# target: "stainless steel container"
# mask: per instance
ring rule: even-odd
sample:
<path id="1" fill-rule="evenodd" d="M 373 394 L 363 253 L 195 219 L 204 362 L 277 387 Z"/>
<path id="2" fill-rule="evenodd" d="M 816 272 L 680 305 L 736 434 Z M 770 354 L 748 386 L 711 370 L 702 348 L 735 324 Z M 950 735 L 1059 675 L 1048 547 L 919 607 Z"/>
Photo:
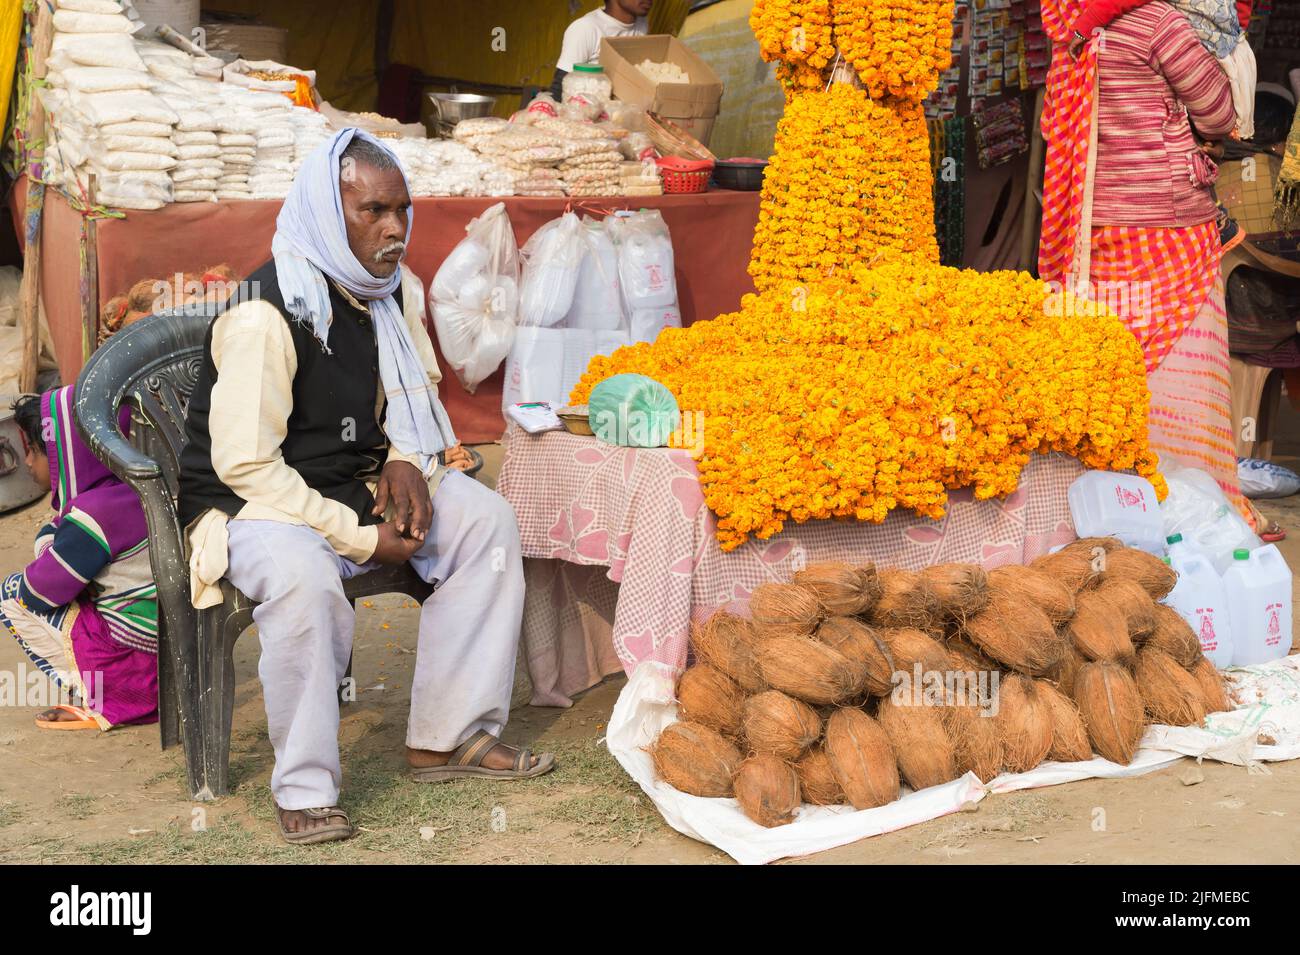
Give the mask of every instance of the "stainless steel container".
<path id="1" fill-rule="evenodd" d="M 24 463 L 23 440 L 7 399 L 0 406 L 0 512 L 7 512 L 26 505 L 49 493 L 34 482 Z"/>
<path id="2" fill-rule="evenodd" d="M 437 92 L 426 94 L 431 109 L 429 133 L 449 137 L 456 124 L 463 120 L 491 115 L 496 102 L 496 98 L 477 94 Z"/>

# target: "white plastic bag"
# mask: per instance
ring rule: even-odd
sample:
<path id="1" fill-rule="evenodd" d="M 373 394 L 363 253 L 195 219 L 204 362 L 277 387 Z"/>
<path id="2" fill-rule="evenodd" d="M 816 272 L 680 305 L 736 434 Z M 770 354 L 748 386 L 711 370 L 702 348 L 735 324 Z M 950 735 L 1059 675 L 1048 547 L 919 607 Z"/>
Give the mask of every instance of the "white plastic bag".
<path id="1" fill-rule="evenodd" d="M 1246 497 L 1256 499 L 1281 498 L 1300 493 L 1300 475 L 1289 469 L 1268 461 L 1250 458 L 1239 458 L 1238 463 L 1238 472 L 1239 486 Z"/>
<path id="2" fill-rule="evenodd" d="M 77 34 L 61 33 L 54 36 L 48 63 L 51 69 L 62 69 L 74 65 L 123 69 L 143 72 L 147 69 L 144 61 L 137 52 L 135 42 L 129 34 Z"/>
<path id="3" fill-rule="evenodd" d="M 584 237 L 588 245 L 580 269 L 572 305 L 564 323 L 566 327 L 596 330 L 617 330 L 627 327 L 623 311 L 617 252 L 602 224 L 589 219 L 584 225 Z"/>
<path id="4" fill-rule="evenodd" d="M 444 261 L 435 277 L 430 290 L 430 302 L 440 349 L 465 389 L 472 394 L 479 383 L 491 375 L 510 352 L 518 319 L 519 297 L 519 256 L 511 223 L 503 203 L 496 203 L 466 227 L 467 235 Z"/>
<path id="5" fill-rule="evenodd" d="M 1169 493 L 1160 507 L 1166 535 L 1181 534 L 1185 543 L 1206 556 L 1221 575 L 1231 565 L 1233 550 L 1239 548 L 1255 549 L 1263 542 L 1255 535 L 1246 521 L 1229 502 L 1214 478 L 1203 470 L 1181 467 L 1166 467 L 1163 472 L 1169 487 Z"/>
<path id="6" fill-rule="evenodd" d="M 133 22 L 120 12 L 114 13 L 90 13 L 64 9 L 54 12 L 53 25 L 56 33 L 91 34 L 132 34 L 142 29 L 143 23 Z"/>
<path id="7" fill-rule="evenodd" d="M 621 284 L 629 311 L 670 306 L 677 304 L 673 248 L 668 228 L 659 210 L 647 210 L 628 216 L 611 217 L 607 222 L 618 251 Z"/>
<path id="8" fill-rule="evenodd" d="M 573 304 L 583 257 L 588 247 L 583 234 L 584 228 L 576 214 L 570 212 L 543 226 L 530 238 L 521 251 L 523 262 L 523 276 L 520 293 L 520 308 L 519 325 L 529 327 L 549 327 L 557 325 L 565 318 Z"/>
<path id="9" fill-rule="evenodd" d="M 676 305 L 657 308 L 637 309 L 632 312 L 631 325 L 631 337 L 634 342 L 653 343 L 663 329 L 670 327 L 682 328 L 681 313 Z"/>
<path id="10" fill-rule="evenodd" d="M 88 94 L 126 90 L 148 90 L 150 85 L 148 75 L 137 70 L 105 67 L 79 66 L 74 65 L 62 70 L 50 73 L 48 78 L 49 82 L 56 87 L 65 87 L 71 91 Z"/>

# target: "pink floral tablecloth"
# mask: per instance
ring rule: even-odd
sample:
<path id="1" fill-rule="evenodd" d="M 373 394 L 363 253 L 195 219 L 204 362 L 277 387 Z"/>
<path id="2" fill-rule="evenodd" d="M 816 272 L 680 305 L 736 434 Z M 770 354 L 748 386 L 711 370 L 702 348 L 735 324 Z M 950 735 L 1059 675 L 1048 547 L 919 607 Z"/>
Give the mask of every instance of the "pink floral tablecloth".
<path id="1" fill-rule="evenodd" d="M 496 489 L 513 505 L 520 524 L 527 584 L 522 640 L 535 705 L 570 706 L 571 697 L 621 669 L 630 674 L 643 659 L 685 666 L 690 621 L 747 597 L 762 582 L 785 580 L 807 563 L 834 558 L 914 569 L 948 561 L 978 562 L 987 567 L 1027 561 L 1074 537 L 1065 492 L 1084 466 L 1065 455 L 1035 455 L 1023 472 L 1019 489 L 1004 500 L 975 501 L 970 491 L 952 492 L 946 518 L 936 521 L 896 511 L 882 524 L 827 520 L 794 524 L 769 541 L 752 540 L 726 554 L 716 542 L 714 517 L 704 503 L 695 462 L 685 450 L 619 448 L 561 431 L 531 436 L 513 425 L 505 434 L 505 458 Z"/>

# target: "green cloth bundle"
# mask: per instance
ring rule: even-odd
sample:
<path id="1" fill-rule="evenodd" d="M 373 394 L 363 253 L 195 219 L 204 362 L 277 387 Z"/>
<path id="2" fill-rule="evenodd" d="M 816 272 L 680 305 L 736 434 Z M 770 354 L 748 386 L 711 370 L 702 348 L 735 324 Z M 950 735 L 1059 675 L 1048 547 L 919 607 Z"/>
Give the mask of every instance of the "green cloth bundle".
<path id="1" fill-rule="evenodd" d="M 664 385 L 644 375 L 625 373 L 609 377 L 594 387 L 588 400 L 589 423 L 596 437 L 610 445 L 651 448 L 666 446 L 669 438 L 680 426 L 681 417 L 676 399 Z"/>

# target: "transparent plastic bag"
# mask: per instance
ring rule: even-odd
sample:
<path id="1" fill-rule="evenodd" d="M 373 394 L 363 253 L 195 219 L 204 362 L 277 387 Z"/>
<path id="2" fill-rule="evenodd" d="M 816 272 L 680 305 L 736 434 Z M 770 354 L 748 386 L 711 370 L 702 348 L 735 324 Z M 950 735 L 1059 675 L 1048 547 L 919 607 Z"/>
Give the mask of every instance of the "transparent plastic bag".
<path id="1" fill-rule="evenodd" d="M 606 443 L 619 446 L 652 448 L 665 446 L 669 438 L 680 426 L 680 412 L 674 396 L 664 385 L 644 375 L 624 373 L 612 376 L 599 383 L 592 389 L 588 402 L 589 422 L 596 437 Z"/>
<path id="2" fill-rule="evenodd" d="M 576 214 L 569 212 L 543 226 L 530 238 L 521 251 L 523 262 L 519 322 L 521 326 L 548 327 L 557 325 L 565 318 L 573 304 L 583 258 L 588 248 L 583 225 Z"/>
<path id="3" fill-rule="evenodd" d="M 601 223 L 589 218 L 584 223 L 584 237 L 588 245 L 581 266 L 572 306 L 565 320 L 565 327 L 596 330 L 618 330 L 626 327 L 626 321 L 623 313 L 617 251 Z"/>
<path id="4" fill-rule="evenodd" d="M 444 261 L 435 277 L 430 290 L 430 302 L 440 350 L 469 394 L 495 370 L 510 352 L 518 319 L 519 293 L 519 255 L 510 221 L 503 203 L 496 203 L 466 227 L 466 236 Z"/>
<path id="5" fill-rule="evenodd" d="M 1181 534 L 1185 543 L 1206 556 L 1221 575 L 1231 565 L 1233 550 L 1239 548 L 1255 549 L 1263 544 L 1246 521 L 1230 503 L 1215 479 L 1205 471 L 1183 467 L 1166 468 L 1162 470 L 1169 487 L 1169 494 L 1161 505 L 1161 513 L 1166 535 Z"/>
<path id="6" fill-rule="evenodd" d="M 628 311 L 667 307 L 677 304 L 673 245 L 667 226 L 659 210 L 646 210 L 627 216 L 609 217 L 606 227 L 618 250 L 620 278 Z"/>

